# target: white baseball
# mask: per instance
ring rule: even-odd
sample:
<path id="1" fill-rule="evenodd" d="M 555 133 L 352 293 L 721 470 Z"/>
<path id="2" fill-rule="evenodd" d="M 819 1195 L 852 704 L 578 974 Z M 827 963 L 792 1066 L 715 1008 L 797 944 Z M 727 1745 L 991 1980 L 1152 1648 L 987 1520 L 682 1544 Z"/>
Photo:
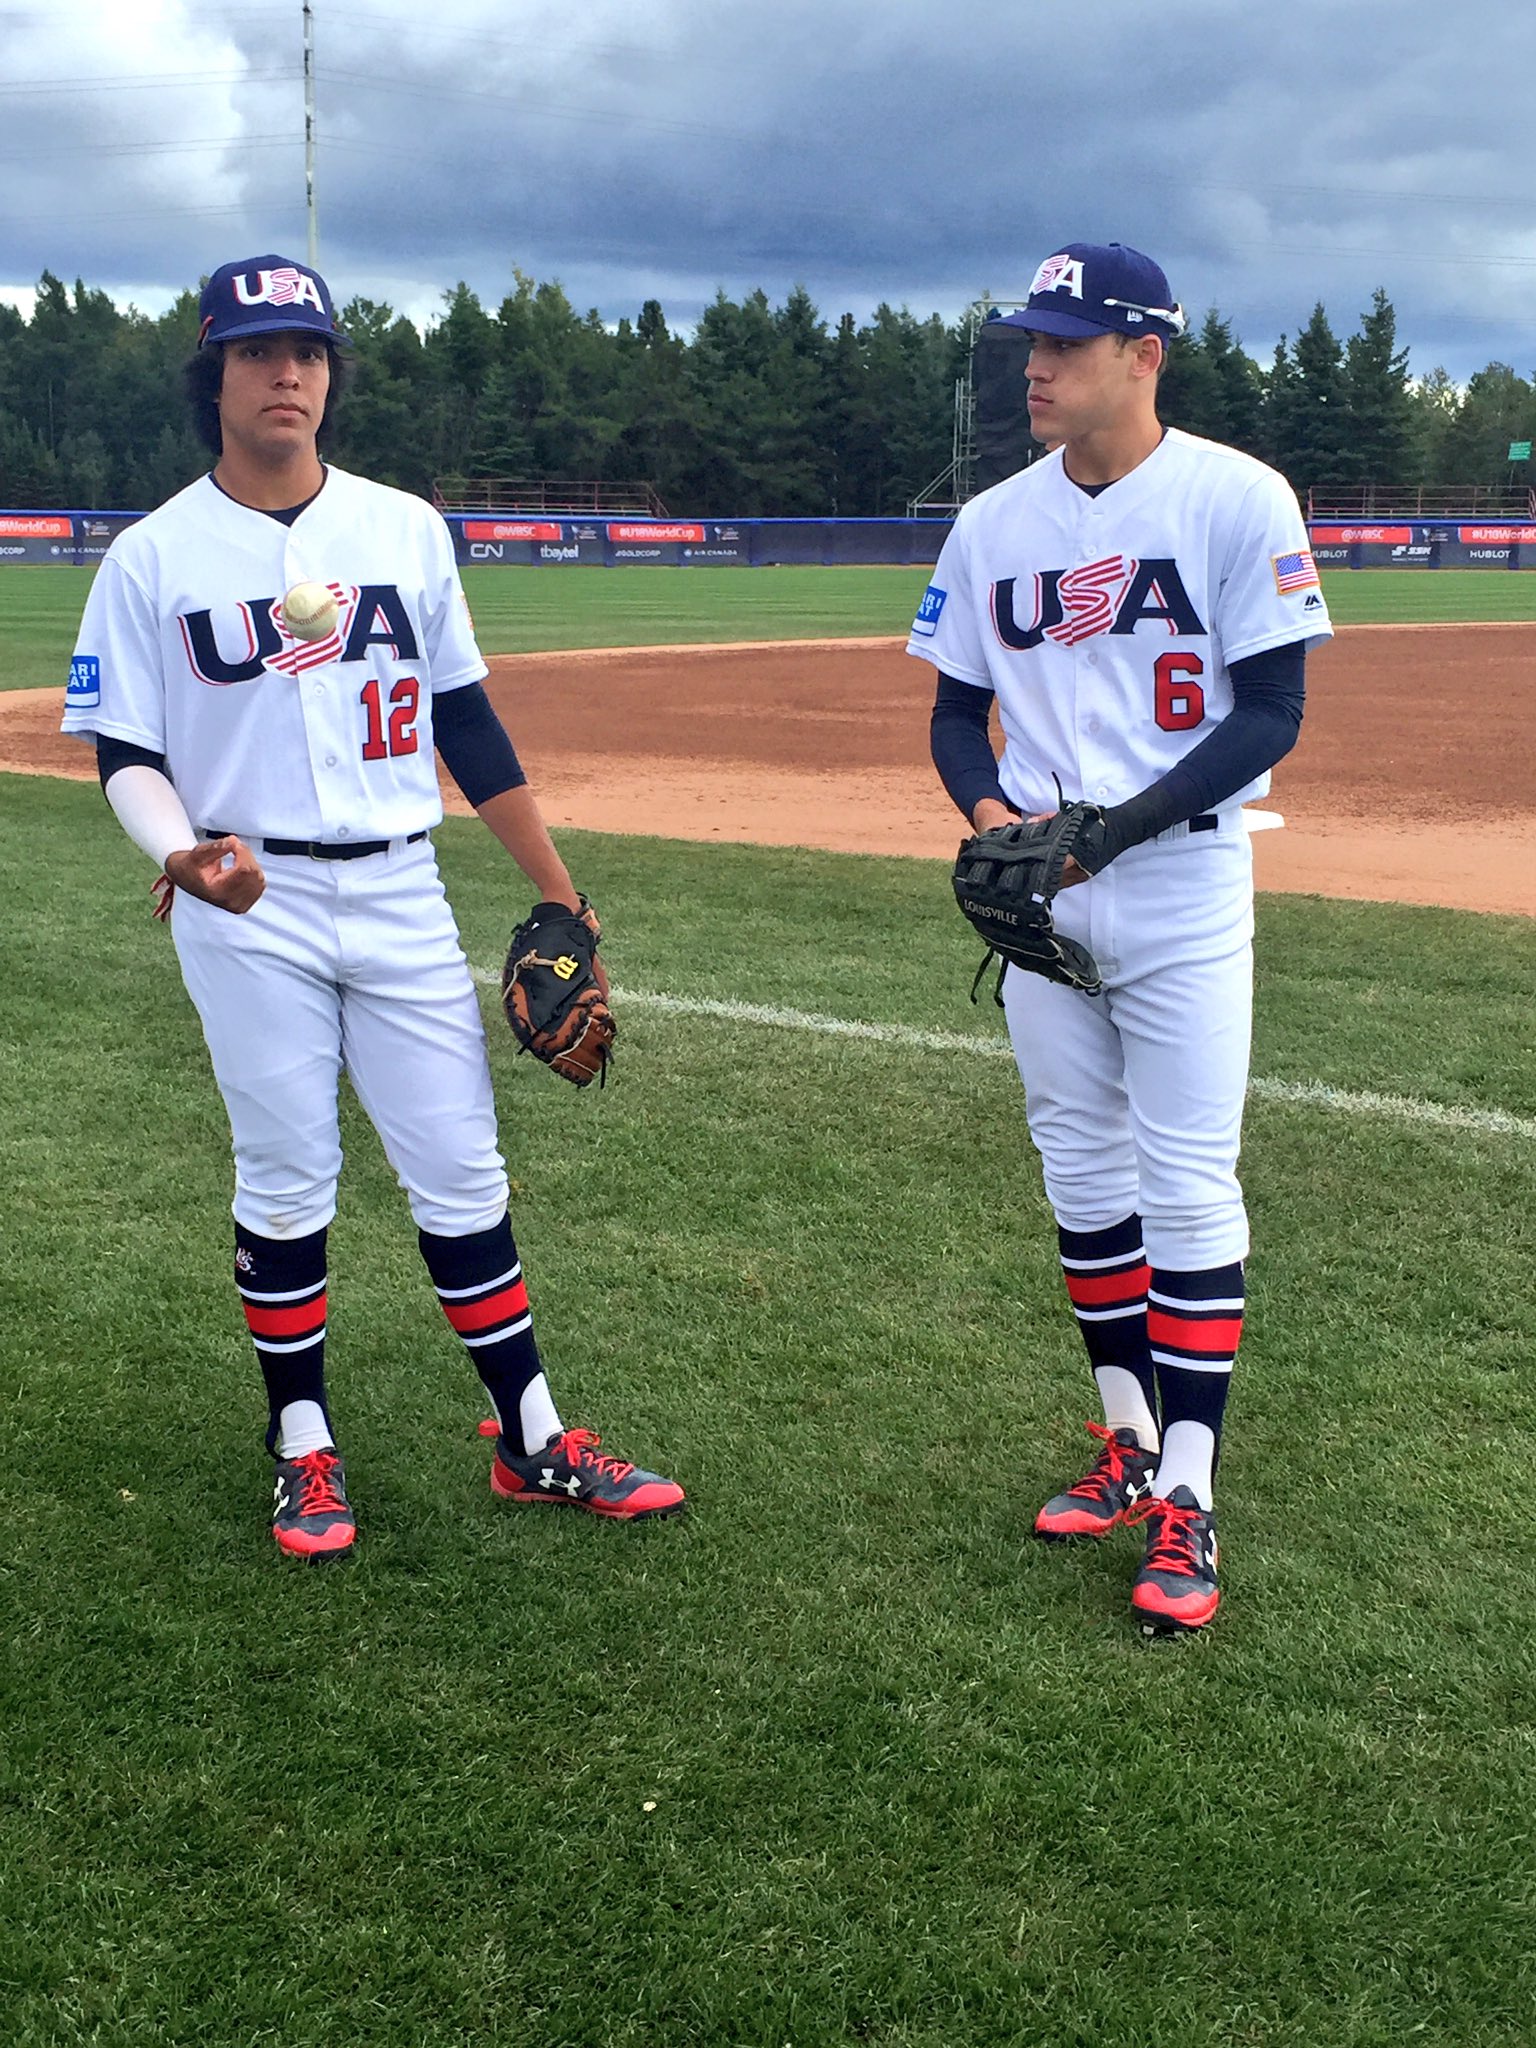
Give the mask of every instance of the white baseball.
<path id="1" fill-rule="evenodd" d="M 283 621 L 287 630 L 295 639 L 306 642 L 316 642 L 326 639 L 335 629 L 338 617 L 338 602 L 333 592 L 326 585 L 316 582 L 302 582 L 289 589 L 282 602 Z"/>

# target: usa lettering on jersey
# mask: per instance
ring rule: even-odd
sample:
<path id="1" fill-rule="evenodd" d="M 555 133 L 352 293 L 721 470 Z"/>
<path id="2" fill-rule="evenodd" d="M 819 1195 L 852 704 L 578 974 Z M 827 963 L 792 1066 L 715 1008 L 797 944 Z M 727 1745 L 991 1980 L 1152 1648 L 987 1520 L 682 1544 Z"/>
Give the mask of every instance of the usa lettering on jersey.
<path id="1" fill-rule="evenodd" d="M 281 626 L 281 597 L 250 598 L 222 615 L 222 627 L 211 609 L 177 615 L 190 670 L 202 681 L 217 688 L 256 681 L 269 669 L 292 676 L 329 661 L 362 662 L 372 645 L 388 646 L 398 661 L 419 661 L 420 648 L 406 607 L 396 585 L 330 586 L 339 593 L 338 630 L 323 643 L 298 643 Z"/>
<path id="2" fill-rule="evenodd" d="M 1004 648 L 1027 652 L 1047 640 L 1069 648 L 1102 633 L 1132 634 L 1143 621 L 1161 621 L 1170 636 L 1204 637 L 1207 630 L 1189 596 L 1174 559 L 1113 556 L 1068 570 L 1038 571 L 1032 579 L 1032 606 L 1028 625 L 1020 624 L 1016 578 L 1003 578 L 991 584 L 990 607 L 995 635 Z"/>

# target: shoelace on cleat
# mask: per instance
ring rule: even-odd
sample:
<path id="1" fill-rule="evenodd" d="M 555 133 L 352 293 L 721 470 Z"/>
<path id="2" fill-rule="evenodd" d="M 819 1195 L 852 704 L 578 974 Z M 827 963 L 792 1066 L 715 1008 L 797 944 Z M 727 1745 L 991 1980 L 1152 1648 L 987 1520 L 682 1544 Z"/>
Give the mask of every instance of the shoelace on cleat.
<path id="1" fill-rule="evenodd" d="M 1179 1505 L 1160 1498 L 1153 1498 L 1130 1507 L 1125 1516 L 1126 1527 L 1136 1525 L 1157 1515 L 1162 1518 L 1151 1538 L 1142 1569 L 1168 1571 L 1193 1577 L 1205 1564 L 1196 1521 L 1204 1519 L 1204 1510 Z"/>
<path id="2" fill-rule="evenodd" d="M 1123 1485 L 1127 1461 L 1130 1454 L 1129 1447 L 1120 1444 L 1106 1426 L 1089 1421 L 1086 1425 L 1091 1434 L 1102 1440 L 1102 1448 L 1089 1472 L 1067 1490 L 1069 1496 L 1096 1500 L 1107 1487 Z"/>
<path id="3" fill-rule="evenodd" d="M 334 1453 L 316 1450 L 293 1461 L 301 1476 L 300 1495 L 298 1513 L 305 1516 L 345 1510 L 347 1502 L 330 1475 L 341 1462 Z"/>
<path id="4" fill-rule="evenodd" d="M 573 1464 L 590 1466 L 616 1483 L 628 1478 L 634 1470 L 633 1464 L 616 1458 L 608 1454 L 598 1454 L 601 1437 L 590 1429 L 573 1429 L 566 1432 L 559 1445 Z"/>

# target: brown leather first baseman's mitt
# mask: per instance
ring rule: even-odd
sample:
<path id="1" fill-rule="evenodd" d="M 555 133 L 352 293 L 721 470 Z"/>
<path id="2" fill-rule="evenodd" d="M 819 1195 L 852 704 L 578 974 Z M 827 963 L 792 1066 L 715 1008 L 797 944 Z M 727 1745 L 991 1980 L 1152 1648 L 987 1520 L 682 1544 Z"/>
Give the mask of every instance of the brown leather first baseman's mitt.
<path id="1" fill-rule="evenodd" d="M 594 963 L 601 930 L 597 915 L 583 895 L 578 913 L 557 902 L 539 902 L 514 932 L 502 975 L 501 996 L 506 1018 L 522 1052 L 529 1052 L 579 1088 L 605 1078 L 617 1029 Z"/>
<path id="2" fill-rule="evenodd" d="M 1097 962 L 1084 946 L 1055 930 L 1050 905 L 1062 885 L 1067 860 L 1072 857 L 1090 876 L 1100 871 L 1111 851 L 1104 813 L 1094 804 L 1070 803 L 1050 817 L 997 827 L 969 838 L 960 847 L 952 879 L 957 904 L 989 947 L 972 988 L 972 998 L 994 954 L 1005 963 L 1093 995 L 1103 984 Z M 1001 1002 L 1001 967 L 996 997 Z"/>

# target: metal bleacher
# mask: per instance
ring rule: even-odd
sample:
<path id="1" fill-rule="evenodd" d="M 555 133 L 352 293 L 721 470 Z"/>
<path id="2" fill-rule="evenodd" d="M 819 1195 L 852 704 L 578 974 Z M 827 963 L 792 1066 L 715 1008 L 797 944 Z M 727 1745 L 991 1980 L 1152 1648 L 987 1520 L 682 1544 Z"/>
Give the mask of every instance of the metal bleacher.
<path id="1" fill-rule="evenodd" d="M 1306 515 L 1309 522 L 1376 523 L 1386 520 L 1420 520 L 1453 519 L 1484 521 L 1528 521 L 1536 518 L 1536 490 L 1522 484 L 1423 487 L 1371 485 L 1344 488 L 1325 487 L 1308 490 Z"/>
<path id="2" fill-rule="evenodd" d="M 649 481 L 541 480 L 447 476 L 434 481 L 433 501 L 439 511 L 456 513 L 533 514 L 570 517 L 636 516 L 668 519 L 669 511 Z"/>

